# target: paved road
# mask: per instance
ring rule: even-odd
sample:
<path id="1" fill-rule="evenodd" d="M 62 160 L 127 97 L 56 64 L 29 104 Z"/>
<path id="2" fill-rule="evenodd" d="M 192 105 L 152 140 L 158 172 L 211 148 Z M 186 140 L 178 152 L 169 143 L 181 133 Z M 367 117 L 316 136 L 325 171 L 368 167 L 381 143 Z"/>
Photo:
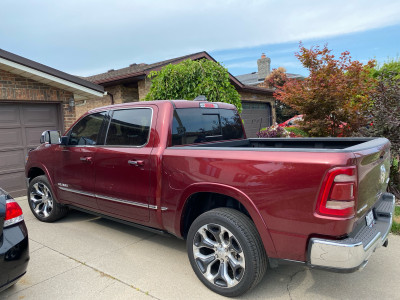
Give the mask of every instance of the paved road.
<path id="1" fill-rule="evenodd" d="M 160 236 L 111 221 L 76 211 L 71 211 L 67 217 L 55 223 L 49 224 L 37 221 L 29 210 L 26 198 L 16 199 L 23 208 L 29 233 L 31 258 L 27 274 L 13 287 L 0 294 L 0 298 L 15 299 L 147 299 L 220 299 L 224 298 L 211 292 L 201 284 L 193 272 L 187 259 L 184 241 L 174 238 Z M 372 257 L 368 265 L 363 271 L 350 274 L 340 274 L 308 269 L 300 266 L 282 266 L 276 269 L 268 270 L 264 279 L 255 289 L 238 299 L 400 299 L 400 236 L 390 236 L 389 248 L 380 248 Z"/>

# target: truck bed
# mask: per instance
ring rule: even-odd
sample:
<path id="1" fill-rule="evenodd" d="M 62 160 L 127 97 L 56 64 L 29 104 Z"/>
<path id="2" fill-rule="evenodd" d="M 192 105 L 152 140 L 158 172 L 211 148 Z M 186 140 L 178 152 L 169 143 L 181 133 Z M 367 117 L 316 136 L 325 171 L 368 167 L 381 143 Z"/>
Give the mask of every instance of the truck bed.
<path id="1" fill-rule="evenodd" d="M 175 148 L 210 148 L 223 148 L 220 150 L 239 150 L 278 151 L 294 151 L 325 152 L 350 152 L 363 150 L 378 146 L 386 143 L 386 140 L 382 138 L 254 138 L 252 139 L 245 139 L 241 140 L 216 142 L 174 147 Z"/>

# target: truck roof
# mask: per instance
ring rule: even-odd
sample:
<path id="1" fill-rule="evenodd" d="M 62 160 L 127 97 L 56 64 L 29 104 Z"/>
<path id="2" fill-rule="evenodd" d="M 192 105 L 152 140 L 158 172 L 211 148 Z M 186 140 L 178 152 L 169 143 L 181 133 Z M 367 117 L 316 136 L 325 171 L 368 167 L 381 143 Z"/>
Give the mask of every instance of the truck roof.
<path id="1" fill-rule="evenodd" d="M 237 109 L 233 104 L 231 104 L 220 102 L 197 101 L 193 100 L 156 100 L 152 101 L 142 101 L 117 104 L 100 107 L 88 111 L 88 113 L 92 113 L 97 111 L 112 110 L 123 108 L 126 108 L 145 105 L 150 104 L 162 105 L 169 104 L 173 105 L 176 108 L 196 108 L 200 107 L 200 103 L 213 103 L 218 105 L 218 108 L 229 109 Z"/>

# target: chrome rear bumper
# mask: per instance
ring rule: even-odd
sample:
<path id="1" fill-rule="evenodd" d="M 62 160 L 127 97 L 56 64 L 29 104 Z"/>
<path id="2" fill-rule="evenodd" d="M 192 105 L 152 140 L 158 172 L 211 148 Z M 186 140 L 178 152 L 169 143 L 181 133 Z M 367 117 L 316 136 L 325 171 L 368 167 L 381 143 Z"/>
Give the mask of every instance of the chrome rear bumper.
<path id="1" fill-rule="evenodd" d="M 383 245 L 387 245 L 387 240 L 392 224 L 393 213 L 395 205 L 395 197 L 391 194 L 385 193 L 373 208 L 375 219 L 375 223 L 373 227 L 369 227 L 365 224 L 350 234 L 348 238 L 341 240 L 334 240 L 315 238 L 311 238 L 309 242 L 309 253 L 308 266 L 329 269 L 333 271 L 352 272 L 364 267 L 368 263 L 368 259 L 376 249 Z"/>

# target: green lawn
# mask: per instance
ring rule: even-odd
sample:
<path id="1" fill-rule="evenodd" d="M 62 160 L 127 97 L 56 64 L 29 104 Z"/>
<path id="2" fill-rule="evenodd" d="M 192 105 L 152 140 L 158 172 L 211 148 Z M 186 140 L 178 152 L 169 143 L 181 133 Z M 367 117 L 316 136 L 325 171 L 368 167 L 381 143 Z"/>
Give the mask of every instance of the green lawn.
<path id="1" fill-rule="evenodd" d="M 399 235 L 400 235 L 400 206 L 396 206 L 393 220 L 392 229 L 391 228 L 392 233 Z"/>

